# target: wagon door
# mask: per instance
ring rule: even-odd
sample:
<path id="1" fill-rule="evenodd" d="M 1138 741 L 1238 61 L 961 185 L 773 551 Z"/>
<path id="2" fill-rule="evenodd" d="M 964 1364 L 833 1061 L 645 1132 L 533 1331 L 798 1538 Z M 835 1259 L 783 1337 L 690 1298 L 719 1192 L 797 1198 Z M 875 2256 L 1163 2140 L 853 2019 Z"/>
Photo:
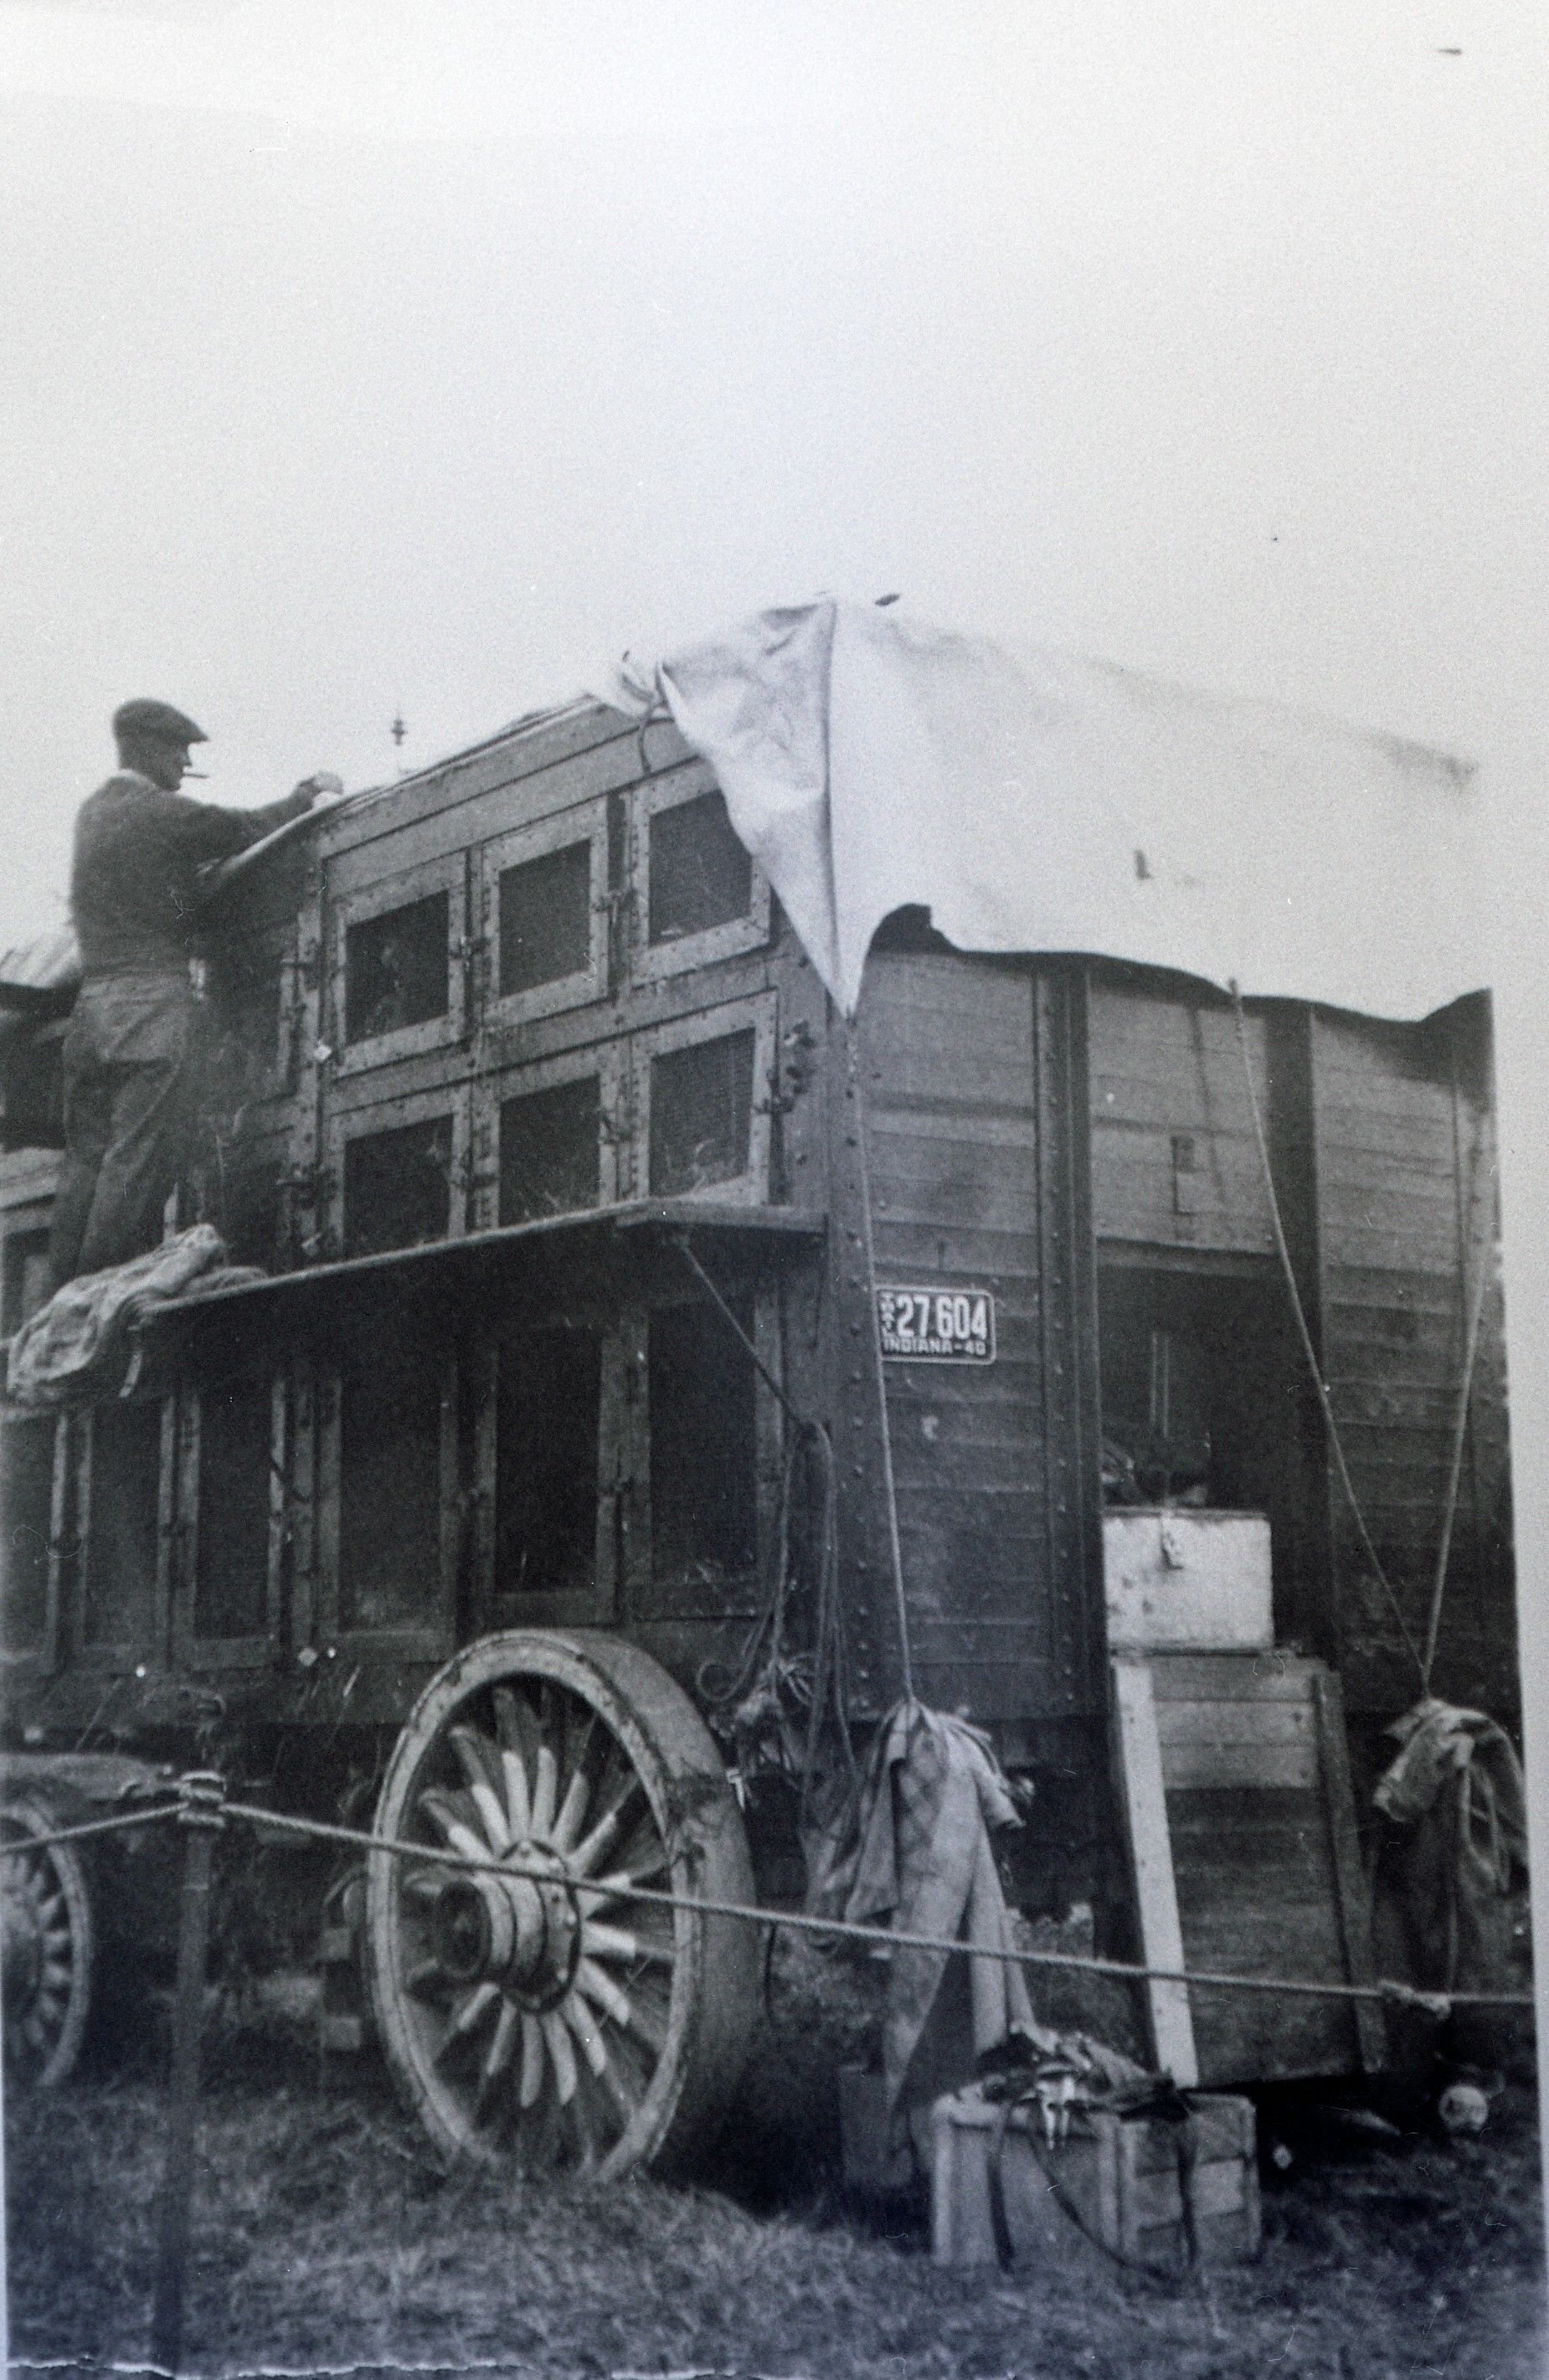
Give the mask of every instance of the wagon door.
<path id="1" fill-rule="evenodd" d="M 1079 978 L 1013 962 L 875 952 L 866 970 L 860 1031 L 879 1298 L 885 1302 L 883 1363 L 916 1688 L 927 1702 L 1010 1728 L 1101 1711 L 1095 1624 L 1096 1444 Z M 853 1122 L 836 1135 L 835 1244 L 841 1308 L 866 1322 L 856 1243 L 860 1190 Z M 869 1475 L 871 1509 L 878 1507 L 875 1442 L 868 1442 L 861 1332 L 845 1329 L 840 1402 L 848 1476 Z M 853 1549 L 878 1608 L 888 1560 L 885 1538 Z"/>

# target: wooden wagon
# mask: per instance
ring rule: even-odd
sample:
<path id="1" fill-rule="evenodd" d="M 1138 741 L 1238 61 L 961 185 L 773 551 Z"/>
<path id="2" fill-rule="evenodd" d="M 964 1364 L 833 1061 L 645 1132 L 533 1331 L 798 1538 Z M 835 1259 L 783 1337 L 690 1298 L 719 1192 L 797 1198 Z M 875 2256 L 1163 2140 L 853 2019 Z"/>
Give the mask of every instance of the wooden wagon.
<path id="1" fill-rule="evenodd" d="M 982 1725 L 1039 1793 L 1015 1886 L 1029 1912 L 1093 1903 L 1099 1945 L 1140 1944 L 1103 1591 L 1105 1494 L 1196 1495 L 1269 1517 L 1278 1688 L 1174 1673 L 1159 1740 L 1183 1949 L 1192 1964 L 1352 1973 L 1350 1941 L 1306 1936 L 1350 1916 L 1351 1845 L 1328 1839 L 1327 1776 L 1415 1694 L 1393 1610 L 1369 1573 L 1337 1484 L 1271 1227 L 1270 1187 L 1370 1529 L 1411 1627 L 1423 1629 L 1465 1336 L 1465 1278 L 1490 1125 L 1487 1003 L 1480 997 L 1404 1027 L 1283 1001 L 1231 1004 L 1198 981 L 1095 961 L 965 956 L 902 911 L 877 937 L 855 1027 L 846 1026 L 677 730 L 581 701 L 357 800 L 232 881 L 207 973 L 218 1043 L 201 1177 L 206 1214 L 269 1281 L 176 1310 L 151 1330 L 135 1394 L 57 1415 L 6 1413 L 5 1632 L 12 1808 L 50 1810 L 49 1763 L 67 1748 L 184 1760 L 196 1742 L 286 1806 L 452 1848 L 537 1843 L 556 1880 L 509 1888 L 399 1864 L 358 1923 L 382 2043 L 443 2146 L 620 2167 L 684 2151 L 724 2106 L 755 1999 L 752 1929 L 630 1900 L 651 1878 L 715 1900 L 799 1893 L 790 1786 L 734 1759 L 733 1689 L 778 1588 L 789 1658 L 809 1678 L 830 1530 L 847 1715 L 858 1731 L 889 1707 L 902 1682 L 885 1472 L 889 1454 L 915 1691 Z M 1435 1682 L 1507 1716 L 1515 1702 L 1501 1315 L 1489 1292 Z M 1200 2071 L 1219 2081 L 1352 2070 L 1376 2054 L 1346 2006 L 1326 2003 L 1288 2027 L 1195 1996 Z M 50 1160 L 13 1157 L 0 1203 L 6 1330 L 35 1299 Z M 832 1475 L 808 1462 L 811 1426 L 828 1433 Z M 1268 1178 L 1253 1133 L 1250 1081 L 1266 1123 Z"/>

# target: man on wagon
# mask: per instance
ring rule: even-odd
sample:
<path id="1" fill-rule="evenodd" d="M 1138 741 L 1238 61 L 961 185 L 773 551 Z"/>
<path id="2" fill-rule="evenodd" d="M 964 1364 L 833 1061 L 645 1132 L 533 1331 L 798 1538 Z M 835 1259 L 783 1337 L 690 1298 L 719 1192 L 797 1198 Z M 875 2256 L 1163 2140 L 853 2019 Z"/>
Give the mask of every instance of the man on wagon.
<path id="1" fill-rule="evenodd" d="M 193 744 L 209 740 L 194 722 L 167 703 L 140 698 L 122 704 L 112 719 L 120 767 L 82 806 L 76 822 L 70 900 L 84 977 L 63 1049 L 66 1149 L 51 1229 L 50 1257 L 54 1285 L 127 1260 L 158 1244 L 165 1201 L 183 1172 L 193 1119 L 196 1004 L 189 970 L 204 865 L 229 856 L 311 807 L 319 788 L 311 779 L 268 807 L 245 811 L 197 802 L 179 794 Z"/>

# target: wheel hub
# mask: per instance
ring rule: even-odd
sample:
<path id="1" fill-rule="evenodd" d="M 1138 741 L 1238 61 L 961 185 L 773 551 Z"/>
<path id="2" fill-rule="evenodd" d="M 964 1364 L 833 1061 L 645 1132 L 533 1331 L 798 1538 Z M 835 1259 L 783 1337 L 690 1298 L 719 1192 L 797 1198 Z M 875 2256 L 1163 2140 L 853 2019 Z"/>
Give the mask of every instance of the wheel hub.
<path id="1" fill-rule="evenodd" d="M 517 1872 L 506 1876 L 485 1871 L 450 1878 L 438 1892 L 432 1918 L 433 1953 L 445 1974 L 459 1986 L 494 1982 L 523 2010 L 537 2014 L 557 2006 L 570 1990 L 581 1954 L 580 1906 L 563 1860 L 530 1842 L 515 1845 L 506 1856 Z"/>

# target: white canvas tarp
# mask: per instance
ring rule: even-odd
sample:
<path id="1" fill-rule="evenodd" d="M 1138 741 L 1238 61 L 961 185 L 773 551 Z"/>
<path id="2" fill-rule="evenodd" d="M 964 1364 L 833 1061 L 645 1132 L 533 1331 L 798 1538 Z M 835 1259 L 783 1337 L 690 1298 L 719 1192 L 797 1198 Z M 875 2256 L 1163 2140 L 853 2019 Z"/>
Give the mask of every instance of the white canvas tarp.
<path id="1" fill-rule="evenodd" d="M 642 668 L 629 663 L 606 698 L 641 713 L 664 701 L 686 739 L 715 768 L 734 828 L 771 881 L 830 992 L 853 1013 L 868 943 L 882 917 L 904 905 L 927 905 L 935 928 L 963 950 L 1087 953 L 1173 968 L 1256 994 L 1295 997 L 1395 1018 L 1418 1016 L 1485 982 L 1475 893 L 1482 827 L 1467 766 L 1422 747 L 1306 718 L 1271 705 L 1209 699 L 1115 667 L 943 630 L 892 609 L 826 600 L 761 614 Z"/>

